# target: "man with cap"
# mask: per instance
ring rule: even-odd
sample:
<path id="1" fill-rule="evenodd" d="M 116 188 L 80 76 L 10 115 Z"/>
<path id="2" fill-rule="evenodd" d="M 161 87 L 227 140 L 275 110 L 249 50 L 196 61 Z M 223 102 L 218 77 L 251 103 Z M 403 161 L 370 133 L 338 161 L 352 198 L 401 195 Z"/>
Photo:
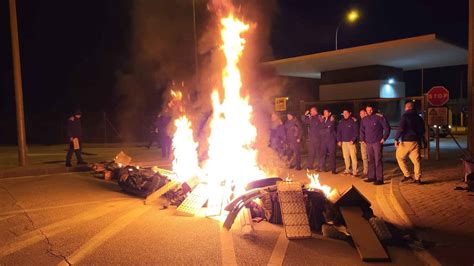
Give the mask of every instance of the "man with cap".
<path id="1" fill-rule="evenodd" d="M 405 112 L 402 116 L 400 123 L 400 128 L 395 135 L 396 157 L 400 168 L 405 177 L 400 181 L 404 182 L 414 178 L 415 183 L 421 184 L 421 164 L 420 147 L 425 131 L 423 118 L 420 117 L 414 108 L 413 102 L 407 102 L 405 105 Z M 414 175 L 412 178 L 411 176 L 406 163 L 407 156 L 410 159 L 414 166 Z"/>
<path id="2" fill-rule="evenodd" d="M 366 143 L 359 141 L 360 147 L 361 157 L 363 165 L 362 171 L 363 175 L 363 177 L 367 177 L 368 173 L 368 157 L 367 152 Z M 367 116 L 367 112 L 366 112 L 365 108 L 364 108 L 359 111 L 360 120 L 359 125 L 360 128 L 360 124 L 363 119 Z"/>
<path id="3" fill-rule="evenodd" d="M 329 164 L 330 170 L 332 174 L 336 174 L 336 144 L 337 138 L 336 127 L 336 123 L 335 119 L 331 114 L 331 112 L 327 109 L 323 109 L 323 115 L 322 120 L 320 126 L 321 146 L 320 151 L 319 165 L 320 171 L 326 171 L 326 156 L 330 157 L 329 158 Z"/>
<path id="4" fill-rule="evenodd" d="M 337 138 L 338 144 L 342 149 L 343 156 L 345 165 L 345 169 L 344 174 L 351 174 L 354 176 L 358 176 L 357 159 L 357 153 L 356 142 L 358 138 L 359 132 L 359 127 L 357 123 L 357 119 L 353 117 L 351 113 L 348 109 L 343 109 L 343 119 L 339 123 L 337 127 Z M 352 161 L 352 174 L 350 170 L 351 165 Z"/>
<path id="5" fill-rule="evenodd" d="M 322 119 L 321 115 L 319 115 L 316 107 L 312 107 L 306 111 L 302 118 L 303 123 L 308 126 L 308 136 L 309 140 L 308 147 L 308 159 L 306 167 L 308 170 L 312 170 L 315 159 L 318 165 L 319 161 L 320 149 L 320 134 Z M 319 167 L 317 167 L 316 171 L 319 171 Z"/>
<path id="6" fill-rule="evenodd" d="M 78 108 L 72 116 L 68 118 L 67 123 L 67 134 L 69 142 L 69 148 L 66 157 L 66 167 L 72 167 L 71 161 L 73 152 L 75 153 L 78 165 L 82 164 L 86 164 L 82 157 L 82 144 L 81 140 L 82 136 L 81 115 L 81 112 Z"/>
<path id="7" fill-rule="evenodd" d="M 299 146 L 301 142 L 302 136 L 302 127 L 300 123 L 296 118 L 294 112 L 288 112 L 287 117 L 287 121 L 285 122 L 286 138 L 290 154 L 289 158 L 290 162 L 290 168 L 294 168 L 297 170 L 301 170 L 301 155 Z"/>
<path id="8" fill-rule="evenodd" d="M 367 182 L 372 182 L 376 185 L 381 185 L 384 183 L 383 178 L 383 163 L 382 159 L 383 151 L 383 146 L 390 133 L 390 125 L 384 116 L 380 114 L 375 114 L 372 106 L 368 105 L 366 108 L 367 116 L 361 121 L 360 132 L 360 136 L 361 142 L 366 144 L 369 165 Z"/>

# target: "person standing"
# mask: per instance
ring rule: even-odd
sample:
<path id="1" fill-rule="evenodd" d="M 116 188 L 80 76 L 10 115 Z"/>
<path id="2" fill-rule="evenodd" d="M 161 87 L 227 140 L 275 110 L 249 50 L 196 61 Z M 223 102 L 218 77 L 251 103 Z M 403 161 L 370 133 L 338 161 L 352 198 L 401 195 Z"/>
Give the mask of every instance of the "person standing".
<path id="1" fill-rule="evenodd" d="M 419 116 L 414 108 L 413 102 L 407 102 L 405 105 L 405 113 L 401 116 L 400 127 L 395 136 L 396 155 L 397 161 L 404 176 L 404 178 L 400 181 L 405 182 L 413 178 L 411 176 L 406 163 L 407 156 L 414 165 L 414 179 L 415 183 L 421 184 L 421 162 L 420 147 L 425 131 L 423 118 Z"/>
<path id="2" fill-rule="evenodd" d="M 363 167 L 362 169 L 363 177 L 367 177 L 368 173 L 368 157 L 367 152 L 366 143 L 359 141 L 360 147 L 361 156 Z M 359 113 L 360 118 L 359 127 L 362 122 L 362 121 L 367 115 L 367 113 L 365 109 L 361 109 Z"/>
<path id="3" fill-rule="evenodd" d="M 149 150 L 152 146 L 154 142 L 159 142 L 159 132 L 158 123 L 160 115 L 161 114 L 157 114 L 157 115 L 153 121 L 153 122 L 150 128 L 150 140 L 148 145 L 147 146 L 147 147 Z"/>
<path id="4" fill-rule="evenodd" d="M 373 106 L 366 106 L 367 116 L 361 121 L 360 132 L 361 143 L 362 142 L 366 144 L 368 159 L 368 177 L 365 181 L 374 183 L 374 185 L 380 185 L 384 184 L 383 173 L 383 145 L 389 136 L 390 132 L 390 126 L 385 117 L 380 114 L 374 114 Z"/>
<path id="5" fill-rule="evenodd" d="M 281 120 L 281 119 L 278 114 L 274 113 L 272 113 L 271 118 L 270 140 L 269 146 L 275 151 L 276 151 L 279 157 L 283 157 L 284 148 L 284 144 L 286 136 L 286 134 L 285 129 Z"/>
<path id="6" fill-rule="evenodd" d="M 68 118 L 67 123 L 67 134 L 69 142 L 69 148 L 67 152 L 66 159 L 66 164 L 65 162 L 66 167 L 72 167 L 71 161 L 73 152 L 76 155 L 77 165 L 86 164 L 82 157 L 82 140 L 81 142 L 82 135 L 81 114 L 81 110 L 76 110 L 72 116 Z"/>
<path id="7" fill-rule="evenodd" d="M 300 146 L 302 135 L 302 127 L 300 123 L 296 118 L 293 113 L 287 113 L 287 121 L 285 122 L 286 138 L 290 154 L 289 158 L 290 162 L 290 169 L 294 168 L 297 170 L 301 170 L 301 154 L 299 144 Z"/>
<path id="8" fill-rule="evenodd" d="M 329 158 L 329 167 L 332 174 L 336 174 L 336 163 L 335 159 L 336 153 L 336 123 L 335 119 L 331 114 L 331 113 L 328 109 L 324 109 L 323 114 L 322 121 L 320 127 L 321 145 L 320 152 L 319 165 L 320 171 L 326 171 L 326 156 L 330 157 Z"/>
<path id="9" fill-rule="evenodd" d="M 168 128 L 171 122 L 172 118 L 169 109 L 165 109 L 162 113 L 160 113 L 157 119 L 156 123 L 156 127 L 158 130 L 158 136 L 161 148 L 162 158 L 166 159 L 170 159 L 169 158 L 171 152 L 171 148 L 172 140 L 170 135 L 168 131 Z"/>
<path id="10" fill-rule="evenodd" d="M 343 109 L 343 119 L 339 123 L 337 127 L 337 138 L 338 144 L 342 149 L 343 156 L 345 165 L 345 169 L 344 174 L 351 174 L 354 176 L 358 176 L 358 169 L 356 141 L 357 141 L 359 133 L 359 127 L 357 123 L 357 119 L 353 117 L 351 113 L 348 109 Z M 352 165 L 352 173 L 350 169 Z"/>
<path id="11" fill-rule="evenodd" d="M 322 118 L 318 113 L 317 107 L 312 107 L 306 111 L 302 118 L 303 123 L 309 127 L 308 136 L 309 140 L 308 147 L 308 160 L 306 166 L 307 169 L 310 170 L 314 169 L 313 166 L 315 159 L 318 165 L 320 153 L 320 132 L 321 128 Z M 319 167 L 316 167 L 316 171 L 320 171 Z"/>

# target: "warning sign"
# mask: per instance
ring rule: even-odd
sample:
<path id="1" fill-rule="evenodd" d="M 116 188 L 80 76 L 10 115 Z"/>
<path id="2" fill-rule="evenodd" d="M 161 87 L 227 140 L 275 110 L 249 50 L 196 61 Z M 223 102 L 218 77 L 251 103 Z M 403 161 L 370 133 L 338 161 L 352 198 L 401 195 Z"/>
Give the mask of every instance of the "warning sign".
<path id="1" fill-rule="evenodd" d="M 287 109 L 287 103 L 288 97 L 277 97 L 279 98 L 275 98 L 275 111 L 286 111 Z"/>
<path id="2" fill-rule="evenodd" d="M 438 126 L 444 126 L 448 125 L 448 108 L 446 107 L 435 107 L 431 108 L 428 108 L 428 125 L 431 126 L 437 125 Z"/>

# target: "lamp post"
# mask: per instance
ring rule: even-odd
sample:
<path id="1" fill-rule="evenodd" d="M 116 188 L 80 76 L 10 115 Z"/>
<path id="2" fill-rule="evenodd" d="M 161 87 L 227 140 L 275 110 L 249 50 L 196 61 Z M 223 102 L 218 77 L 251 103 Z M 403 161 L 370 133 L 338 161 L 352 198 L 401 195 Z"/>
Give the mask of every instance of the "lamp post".
<path id="1" fill-rule="evenodd" d="M 344 21 L 345 20 L 349 23 L 354 23 L 359 17 L 359 12 L 356 10 L 353 10 L 349 11 L 341 22 L 340 21 L 336 29 L 335 38 L 335 50 L 339 49 L 338 48 L 338 35 L 339 29 L 342 24 Z"/>

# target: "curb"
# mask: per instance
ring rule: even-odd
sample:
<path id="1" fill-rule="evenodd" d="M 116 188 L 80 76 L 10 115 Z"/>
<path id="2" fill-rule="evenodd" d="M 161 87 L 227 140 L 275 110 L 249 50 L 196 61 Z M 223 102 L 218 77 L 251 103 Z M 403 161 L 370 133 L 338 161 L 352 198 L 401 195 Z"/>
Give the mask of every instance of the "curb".
<path id="1" fill-rule="evenodd" d="M 7 170 L 0 170 L 0 179 L 29 176 L 36 176 L 45 175 L 58 174 L 76 172 L 87 172 L 92 170 L 88 165 L 79 165 L 81 166 L 67 167 L 50 167 L 46 168 L 42 167 L 32 168 L 18 168 Z"/>
<path id="2" fill-rule="evenodd" d="M 416 227 L 419 219 L 415 212 L 412 209 L 409 204 L 406 200 L 401 193 L 400 188 L 400 178 L 391 178 L 390 193 L 390 200 L 393 206 L 397 212 L 404 221 L 407 226 L 412 227 Z"/>

